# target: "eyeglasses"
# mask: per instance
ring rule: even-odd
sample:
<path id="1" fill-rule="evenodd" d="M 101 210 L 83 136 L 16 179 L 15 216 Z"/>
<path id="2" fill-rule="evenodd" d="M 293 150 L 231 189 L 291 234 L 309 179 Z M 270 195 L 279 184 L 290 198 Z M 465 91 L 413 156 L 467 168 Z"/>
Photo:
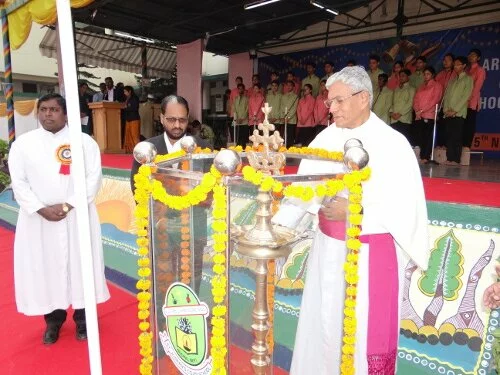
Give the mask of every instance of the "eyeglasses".
<path id="1" fill-rule="evenodd" d="M 357 95 L 362 92 L 364 91 L 362 90 L 357 92 L 356 92 L 348 96 L 342 97 L 336 97 L 332 99 L 325 100 L 324 103 L 327 108 L 330 108 L 332 104 L 341 105 L 342 105 L 343 102 L 352 97 Z"/>
<path id="2" fill-rule="evenodd" d="M 188 121 L 188 119 L 187 118 L 177 117 L 167 117 L 163 116 L 167 123 L 167 124 L 172 125 L 173 125 L 178 121 L 180 125 L 187 125 Z"/>

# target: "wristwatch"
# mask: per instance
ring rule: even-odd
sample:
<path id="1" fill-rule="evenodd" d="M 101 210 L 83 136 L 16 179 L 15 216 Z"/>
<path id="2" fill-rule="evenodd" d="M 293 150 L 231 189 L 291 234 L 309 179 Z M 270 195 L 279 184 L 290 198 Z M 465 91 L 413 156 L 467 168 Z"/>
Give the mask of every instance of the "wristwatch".
<path id="1" fill-rule="evenodd" d="M 68 213 L 70 209 L 69 210 L 69 206 L 65 203 L 62 204 L 62 209 L 64 213 Z"/>

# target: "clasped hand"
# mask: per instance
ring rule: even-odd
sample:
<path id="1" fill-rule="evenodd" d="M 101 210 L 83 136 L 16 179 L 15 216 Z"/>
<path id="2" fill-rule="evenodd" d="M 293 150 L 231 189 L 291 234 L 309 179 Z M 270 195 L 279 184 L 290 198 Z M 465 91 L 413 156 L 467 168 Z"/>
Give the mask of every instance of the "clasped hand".
<path id="1" fill-rule="evenodd" d="M 337 196 L 335 198 L 324 204 L 321 209 L 321 213 L 324 215 L 327 220 L 336 221 L 345 221 L 347 212 L 348 204 L 348 200 Z"/>
<path id="2" fill-rule="evenodd" d="M 65 218 L 66 218 L 67 214 L 63 209 L 63 204 L 57 204 L 49 206 L 40 209 L 37 211 L 42 217 L 49 221 L 57 222 Z M 67 206 L 71 209 L 72 207 L 69 205 Z"/>

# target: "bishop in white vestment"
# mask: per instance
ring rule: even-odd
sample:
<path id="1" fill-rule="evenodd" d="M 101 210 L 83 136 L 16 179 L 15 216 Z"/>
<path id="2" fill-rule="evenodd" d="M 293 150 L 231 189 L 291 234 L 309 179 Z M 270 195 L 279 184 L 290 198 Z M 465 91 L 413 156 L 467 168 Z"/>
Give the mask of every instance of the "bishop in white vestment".
<path id="1" fill-rule="evenodd" d="M 80 249 L 78 238 L 74 188 L 70 162 L 71 158 L 69 130 L 66 124 L 66 111 L 64 99 L 56 94 L 49 94 L 38 101 L 38 116 L 42 126 L 19 137 L 13 144 L 9 154 L 9 165 L 15 199 L 20 207 L 14 246 L 14 269 L 16 302 L 18 311 L 27 315 L 44 315 L 47 322 L 47 330 L 44 335 L 44 344 L 52 344 L 57 340 L 60 327 L 66 318 L 66 309 L 71 306 L 76 310 L 74 318 L 77 324 L 77 338 L 82 339 L 86 338 L 82 277 L 80 265 L 80 251 L 92 251 L 94 270 L 96 299 L 98 303 L 106 301 L 110 297 L 105 278 L 100 226 L 98 215 L 94 200 L 101 185 L 101 167 L 99 146 L 88 134 L 82 134 L 85 163 L 88 204 L 91 235 L 91 249 Z"/>
<path id="2" fill-rule="evenodd" d="M 370 110 L 373 93 L 370 78 L 361 67 L 348 67 L 328 78 L 329 93 L 327 102 L 335 123 L 318 134 L 309 147 L 343 152 L 346 140 L 355 138 L 361 141 L 370 158 L 371 177 L 363 186 L 363 215 L 359 263 L 359 276 L 356 312 L 357 328 L 355 350 L 355 374 L 386 375 L 395 373 L 402 287 L 404 280 L 405 259 L 412 258 L 422 269 L 426 269 L 429 253 L 427 230 L 427 213 L 422 181 L 418 165 L 411 147 L 404 136 L 390 128 Z M 345 233 L 345 220 L 347 208 L 346 191 L 329 203 L 316 202 L 305 205 L 295 200 L 286 201 L 272 221 L 294 228 L 307 212 L 315 214 L 319 211 L 319 227 L 308 259 L 307 272 L 291 369 L 291 375 L 340 375 L 345 287 L 343 266 L 346 258 Z M 346 172 L 342 164 L 324 161 L 303 160 L 299 168 L 299 174 L 340 173 Z"/>

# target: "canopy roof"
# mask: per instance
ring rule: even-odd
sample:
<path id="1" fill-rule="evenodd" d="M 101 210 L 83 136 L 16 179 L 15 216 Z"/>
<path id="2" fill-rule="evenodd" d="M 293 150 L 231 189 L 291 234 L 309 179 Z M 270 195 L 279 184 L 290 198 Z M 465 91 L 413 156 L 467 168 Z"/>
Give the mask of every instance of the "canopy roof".
<path id="1" fill-rule="evenodd" d="M 255 0 L 242 1 L 212 0 L 195 1 L 177 0 L 160 1 L 156 0 L 97 0 L 87 7 L 73 10 L 74 20 L 100 27 L 123 31 L 133 34 L 177 44 L 187 43 L 199 39 L 205 39 L 207 51 L 227 55 L 256 49 L 266 41 L 280 40 L 280 36 L 322 21 L 333 19 L 334 15 L 312 5 L 309 0 L 282 0 L 249 10 L 244 10 L 244 5 L 255 2 Z M 344 13 L 371 2 L 367 0 L 316 0 L 320 3 L 334 10 Z"/>
<path id="2" fill-rule="evenodd" d="M 110 69 L 116 69 L 138 74 L 142 74 L 141 53 L 141 49 L 144 44 L 127 39 L 84 31 L 76 29 L 75 44 L 78 62 L 90 65 L 94 65 Z M 147 58 L 148 76 L 168 78 L 171 74 L 176 64 L 176 54 L 174 49 L 150 44 L 146 44 L 147 52 Z M 56 30 L 49 29 L 39 45 L 41 55 L 57 59 L 57 47 L 58 40 Z"/>

